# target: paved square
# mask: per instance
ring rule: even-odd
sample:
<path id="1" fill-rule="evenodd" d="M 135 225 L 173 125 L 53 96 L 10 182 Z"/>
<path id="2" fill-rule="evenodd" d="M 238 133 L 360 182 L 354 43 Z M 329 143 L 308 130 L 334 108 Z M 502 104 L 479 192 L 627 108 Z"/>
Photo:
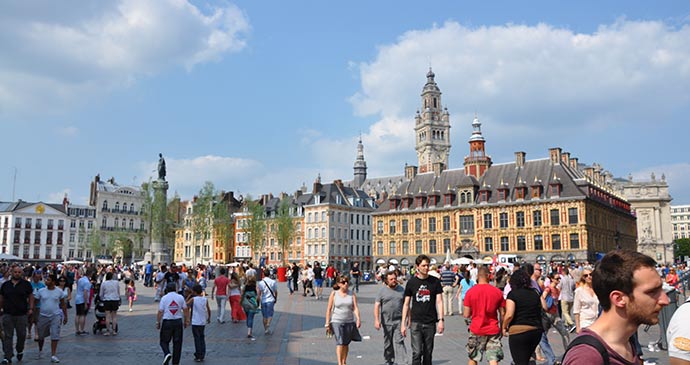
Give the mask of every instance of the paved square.
<path id="1" fill-rule="evenodd" d="M 216 303 L 211 301 L 212 321 L 206 328 L 207 355 L 204 364 L 238 364 L 247 365 L 262 364 L 306 365 L 331 364 L 336 362 L 334 340 L 326 338 L 323 327 L 327 298 L 318 301 L 313 298 L 295 294 L 290 296 L 285 283 L 280 283 L 279 296 L 273 324 L 274 333 L 271 337 L 263 335 L 260 313 L 255 317 L 254 332 L 256 337 L 253 341 L 246 338 L 246 326 L 244 322 L 234 324 L 229 321 L 223 324 L 215 323 Z M 69 323 L 62 328 L 62 338 L 59 344 L 58 353 L 61 363 L 74 364 L 98 363 L 103 364 L 161 364 L 163 356 L 158 343 L 158 332 L 155 328 L 155 315 L 158 304 L 153 302 L 153 289 L 137 285 L 139 299 L 135 304 L 133 312 L 128 312 L 125 303 L 118 313 L 119 333 L 115 338 L 91 334 L 78 337 L 74 335 L 74 309 L 69 309 Z M 361 331 L 364 341 L 351 344 L 348 364 L 383 364 L 382 334 L 373 328 L 373 302 L 379 286 L 375 284 L 361 285 L 358 297 L 362 319 Z M 434 364 L 466 364 L 467 358 L 465 347 L 467 336 L 466 327 L 460 316 L 456 315 L 446 318 L 446 332 L 435 340 Z M 36 361 L 37 346 L 34 340 L 28 340 L 23 364 L 49 364 L 49 343 L 45 346 L 43 359 Z M 182 364 L 192 364 L 194 348 L 192 333 L 189 327 L 184 333 Z M 669 361 L 667 352 L 650 352 L 644 347 L 645 358 L 656 361 L 659 365 L 668 365 Z M 640 339 L 643 346 L 659 336 L 658 326 L 653 326 L 648 333 L 640 329 Z M 563 354 L 563 345 L 554 330 L 549 335 L 551 344 L 557 355 Z M 503 339 L 506 358 L 501 363 L 510 364 L 510 356 L 506 338 Z M 95 317 L 91 309 L 87 318 L 87 328 L 90 329 Z M 324 289 L 324 295 L 328 294 L 331 289 Z M 229 310 L 225 313 L 229 318 Z"/>

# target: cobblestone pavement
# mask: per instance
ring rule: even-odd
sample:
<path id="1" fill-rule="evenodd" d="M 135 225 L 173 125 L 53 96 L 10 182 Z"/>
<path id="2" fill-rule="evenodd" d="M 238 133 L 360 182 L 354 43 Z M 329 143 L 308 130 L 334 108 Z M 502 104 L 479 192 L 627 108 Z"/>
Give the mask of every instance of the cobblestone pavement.
<path id="1" fill-rule="evenodd" d="M 214 321 L 206 327 L 207 356 L 204 364 L 240 364 L 245 365 L 262 364 L 307 365 L 332 364 L 336 362 L 334 339 L 326 339 L 323 324 L 327 301 L 296 295 L 290 296 L 285 283 L 280 283 L 279 298 L 272 327 L 274 332 L 272 336 L 263 336 L 260 314 L 255 317 L 254 332 L 256 337 L 253 341 L 246 338 L 246 324 L 227 321 L 224 325 Z M 114 337 L 105 337 L 100 335 L 74 336 L 74 309 L 70 309 L 68 325 L 63 326 L 58 352 L 61 363 L 76 364 L 161 364 L 163 356 L 158 343 L 158 332 L 155 328 L 155 315 L 158 304 L 153 302 L 153 290 L 138 285 L 138 299 L 132 312 L 128 312 L 125 304 L 118 314 L 120 333 Z M 373 328 L 373 302 L 378 286 L 374 284 L 362 285 L 358 296 L 362 315 L 362 342 L 351 344 L 348 364 L 383 364 L 382 334 Z M 464 364 L 468 361 L 465 349 L 467 338 L 466 326 L 456 311 L 454 316 L 446 318 L 446 332 L 435 339 L 434 364 Z M 36 359 L 37 345 L 33 340 L 28 339 L 23 364 L 49 364 L 49 343 L 45 346 L 42 360 Z M 194 345 L 191 329 L 187 328 L 184 335 L 182 364 L 193 364 Z M 660 365 L 669 365 L 667 352 L 650 352 L 645 348 L 646 359 L 653 360 Z M 658 326 L 654 326 L 647 332 L 639 330 L 641 343 L 645 345 L 659 336 Z M 557 355 L 563 354 L 563 346 L 558 335 L 553 331 L 548 335 Z M 501 363 L 510 364 L 510 356 L 506 338 L 503 339 L 506 358 Z M 87 319 L 87 329 L 94 323 L 93 311 L 89 312 Z M 216 318 L 216 304 L 211 302 L 212 320 Z M 324 289 L 325 295 L 331 290 Z"/>

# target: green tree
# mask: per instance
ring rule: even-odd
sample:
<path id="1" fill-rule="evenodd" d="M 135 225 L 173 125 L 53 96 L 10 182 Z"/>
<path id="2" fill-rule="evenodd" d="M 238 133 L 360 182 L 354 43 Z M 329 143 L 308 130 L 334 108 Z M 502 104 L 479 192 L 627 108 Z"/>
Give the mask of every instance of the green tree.
<path id="1" fill-rule="evenodd" d="M 282 251 L 283 264 L 287 263 L 287 259 L 286 252 L 295 235 L 295 229 L 293 219 L 290 210 L 290 197 L 286 197 L 280 202 L 276 216 L 277 230 L 276 235 Z"/>
<path id="2" fill-rule="evenodd" d="M 212 182 L 207 181 L 199 192 L 194 201 L 191 219 L 194 246 L 201 245 L 209 239 L 211 238 L 213 227 L 214 200 L 216 193 L 215 188 Z"/>
<path id="3" fill-rule="evenodd" d="M 252 253 L 255 254 L 260 253 L 263 249 L 265 242 L 265 212 L 264 208 L 259 201 L 254 201 L 248 196 L 246 200 L 246 208 L 249 215 L 247 222 L 248 243 L 252 249 Z"/>
<path id="4" fill-rule="evenodd" d="M 685 256 L 690 256 L 690 239 L 688 238 L 683 238 L 681 239 L 676 239 L 675 242 L 676 247 L 675 252 L 675 258 L 679 258 L 679 256 L 682 260 Z"/>
<path id="5" fill-rule="evenodd" d="M 232 202 L 225 201 L 223 196 L 219 196 L 219 201 L 214 204 L 213 209 L 213 226 L 215 238 L 221 242 L 224 252 L 227 252 L 231 238 L 234 234 L 234 227 L 229 205 Z"/>

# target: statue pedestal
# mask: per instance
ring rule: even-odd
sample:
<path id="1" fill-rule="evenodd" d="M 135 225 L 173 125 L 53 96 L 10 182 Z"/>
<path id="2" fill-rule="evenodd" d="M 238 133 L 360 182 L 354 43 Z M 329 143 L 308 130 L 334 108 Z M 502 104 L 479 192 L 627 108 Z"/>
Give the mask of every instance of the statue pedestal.
<path id="1" fill-rule="evenodd" d="M 145 256 L 145 260 L 150 260 L 152 264 L 163 263 L 171 263 L 171 258 L 165 236 L 167 221 L 167 192 L 169 185 L 167 181 L 160 179 L 152 182 L 154 194 L 154 199 L 153 206 L 155 207 L 152 216 L 151 228 L 152 230 L 152 240 L 150 246 L 150 251 Z"/>

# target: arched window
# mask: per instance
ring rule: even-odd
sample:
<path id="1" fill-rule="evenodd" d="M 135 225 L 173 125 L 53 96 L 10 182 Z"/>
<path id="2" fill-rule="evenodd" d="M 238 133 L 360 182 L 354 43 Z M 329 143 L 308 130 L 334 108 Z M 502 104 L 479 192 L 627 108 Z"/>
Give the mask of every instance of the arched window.
<path id="1" fill-rule="evenodd" d="M 323 228 L 321 230 L 321 238 L 326 238 L 326 230 L 327 229 Z"/>
<path id="2" fill-rule="evenodd" d="M 114 211 L 119 211 L 119 202 L 116 202 L 115 205 L 114 209 L 116 210 Z"/>
<path id="3" fill-rule="evenodd" d="M 119 219 L 116 217 L 114 221 L 114 226 L 116 229 L 119 225 Z"/>
<path id="4" fill-rule="evenodd" d="M 128 206 L 126 202 L 124 203 L 123 204 L 123 212 L 126 212 L 127 210 L 127 208 Z"/>
<path id="5" fill-rule="evenodd" d="M 129 229 L 133 230 L 134 228 L 134 220 L 132 219 L 130 219 L 129 224 Z"/>
<path id="6" fill-rule="evenodd" d="M 130 212 L 134 212 L 134 204 L 133 202 L 130 206 Z"/>
<path id="7" fill-rule="evenodd" d="M 434 97 L 433 102 L 434 108 L 437 108 L 437 99 L 435 98 Z"/>
<path id="8" fill-rule="evenodd" d="M 307 237 L 311 239 L 312 237 L 312 229 L 310 228 L 308 229 L 308 233 Z"/>
<path id="9" fill-rule="evenodd" d="M 108 209 L 108 202 L 109 201 L 105 200 L 104 199 L 102 209 Z"/>

